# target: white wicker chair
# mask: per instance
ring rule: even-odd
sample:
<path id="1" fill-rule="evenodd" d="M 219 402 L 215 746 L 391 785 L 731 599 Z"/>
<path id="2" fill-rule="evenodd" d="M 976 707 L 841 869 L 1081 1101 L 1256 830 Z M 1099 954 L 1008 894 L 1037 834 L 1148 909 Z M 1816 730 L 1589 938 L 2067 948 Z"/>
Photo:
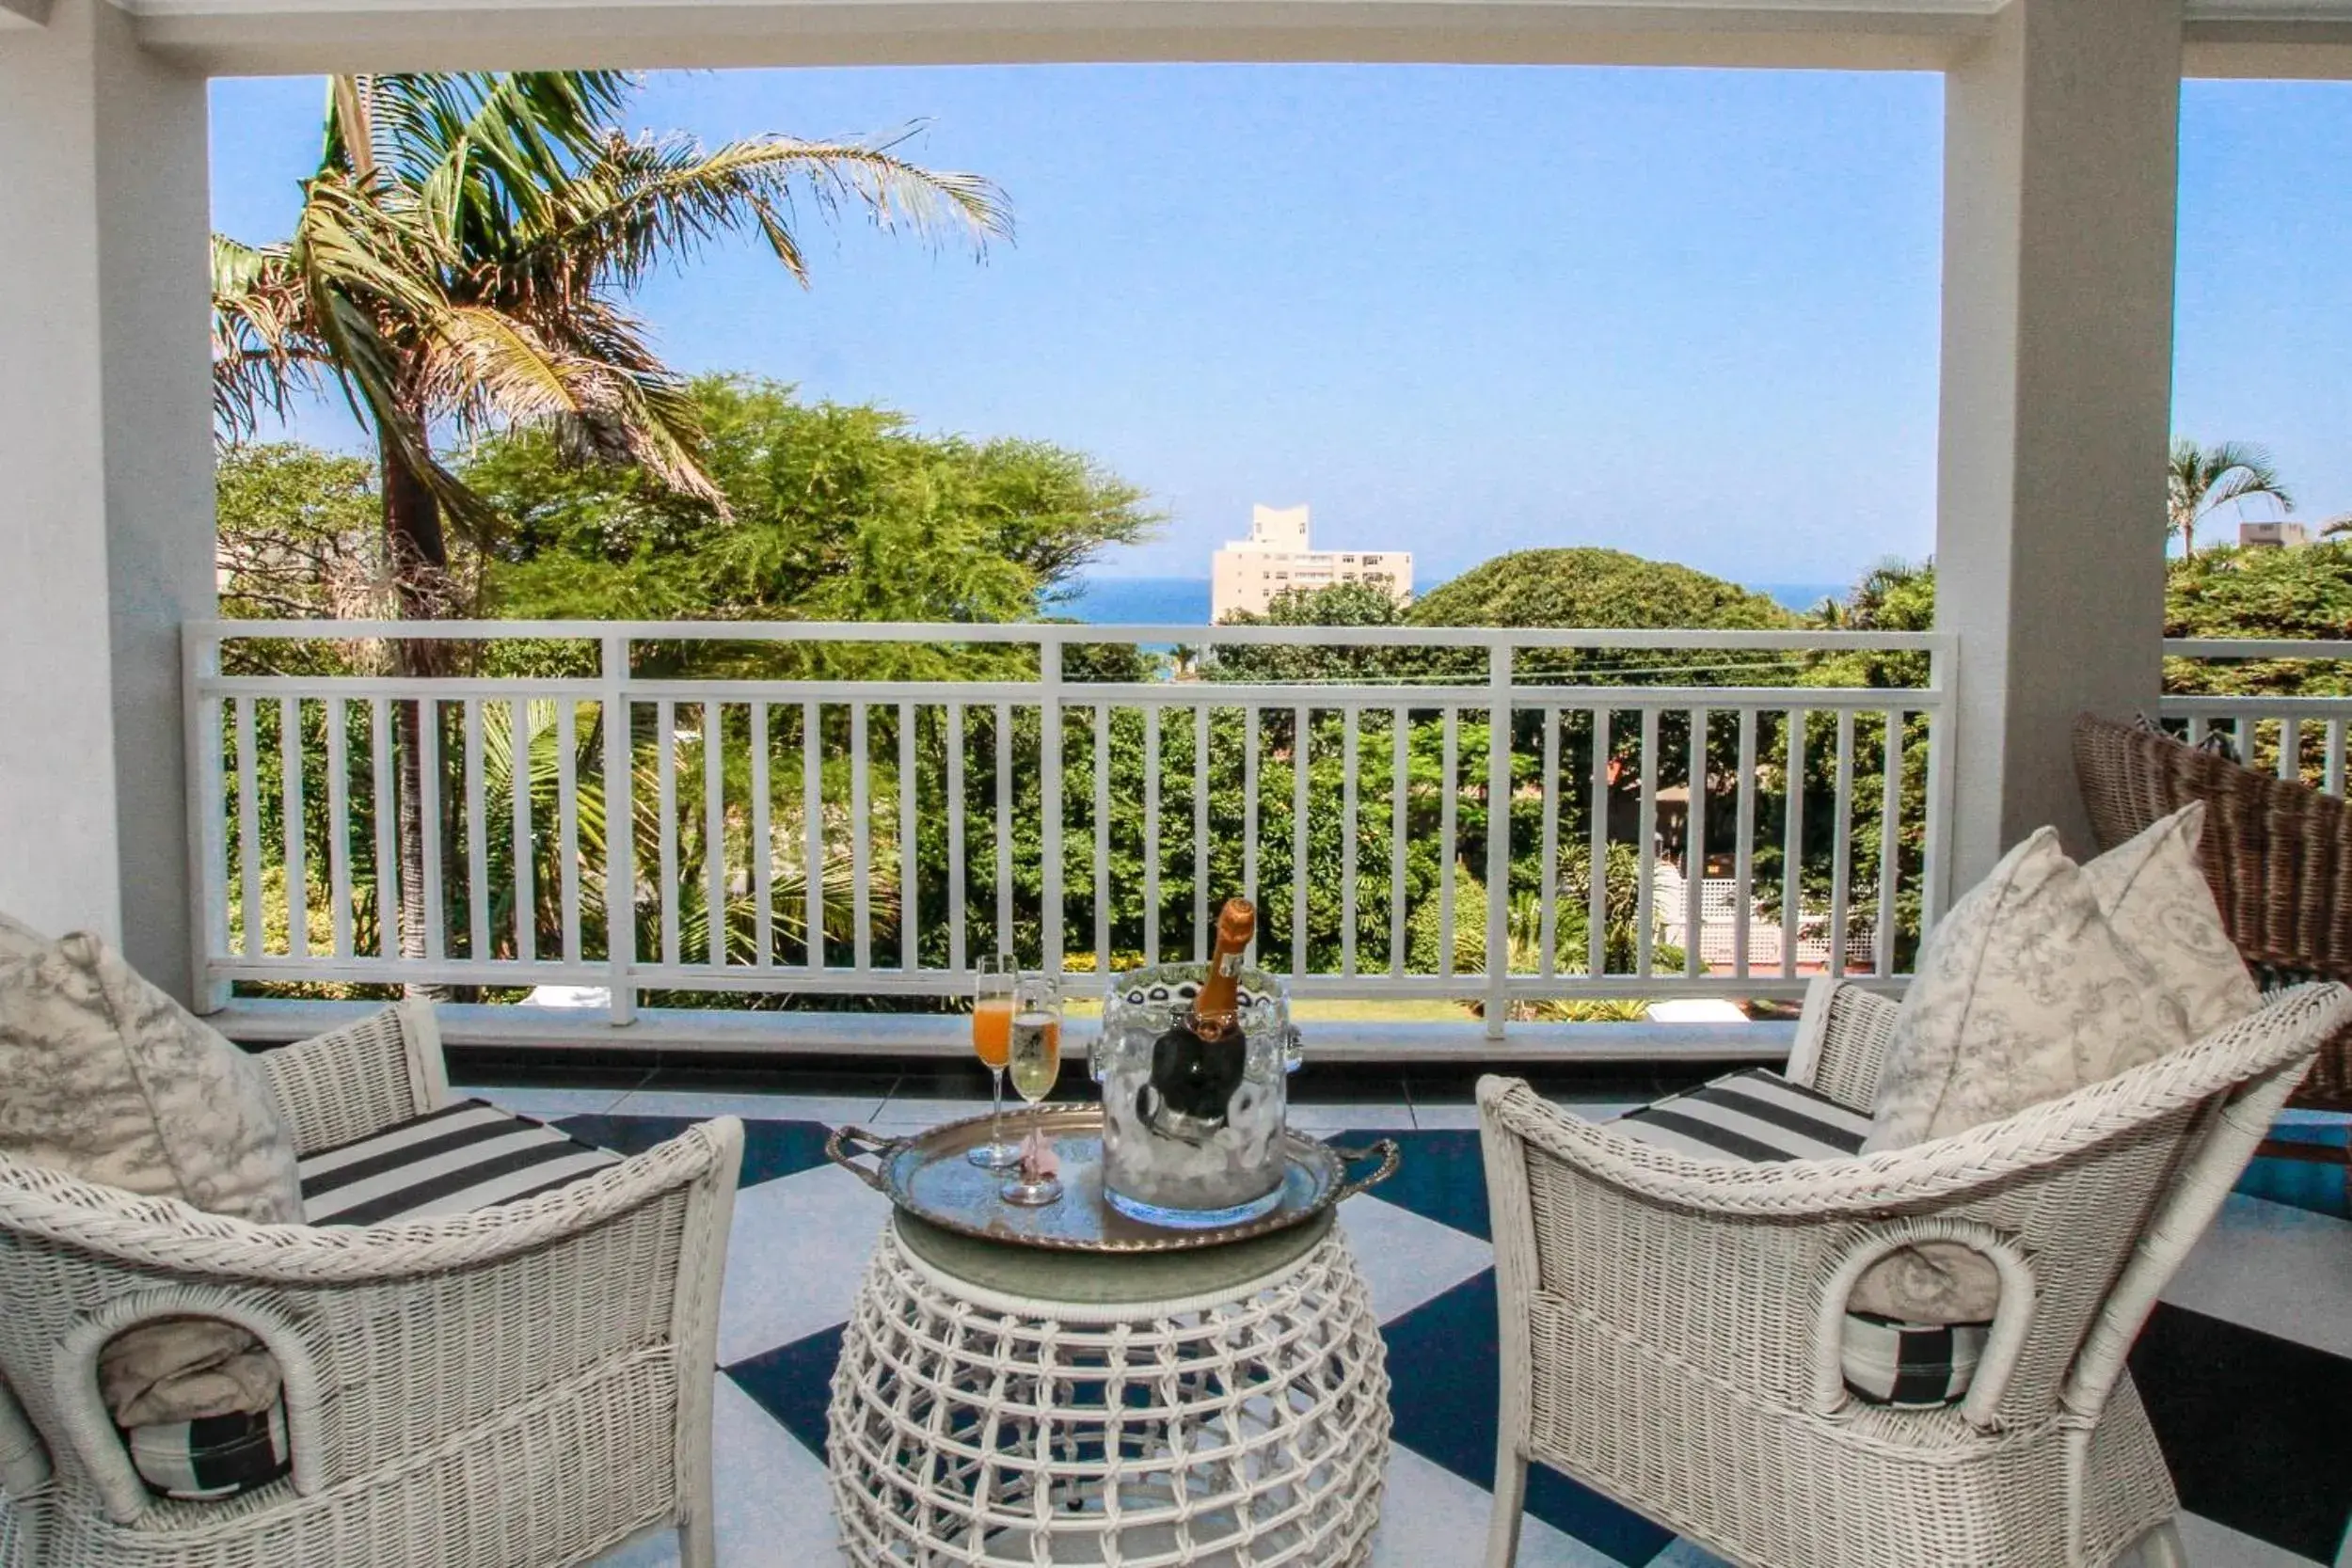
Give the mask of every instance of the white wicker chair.
<path id="1" fill-rule="evenodd" d="M 2255 1015 L 2162 1059 L 2002 1121 L 1915 1148 L 1852 1159 L 1750 1165 L 1703 1163 L 1563 1114 L 1517 1081 L 1487 1077 L 1478 1088 L 1502 1313 L 1502 1429 L 1487 1568 L 1506 1568 L 1516 1558 L 1528 1461 L 1544 1462 L 1747 1568 L 2047 1568 L 2112 1563 L 2144 1540 L 2155 1563 L 2180 1564 L 2176 1496 L 2123 1359 L 2159 1291 L 2213 1216 L 2321 1043 L 2352 1020 L 2352 991 L 2329 984 L 2289 990 Z M 1927 1411 L 1869 1405 L 1847 1394 L 1839 1359 L 1847 1294 L 1867 1265 L 1904 1241 L 1961 1241 L 1992 1258 L 2004 1282 L 1994 1329 L 1963 1403 Z M 1895 1005 L 1848 985 L 1816 982 L 1788 1074 L 1848 1105 L 1868 1108 Z"/>
<path id="2" fill-rule="evenodd" d="M 731 1117 L 695 1127 L 659 1148 L 544 1196 L 471 1213 L 365 1227 L 257 1227 L 0 1159 L 0 1372 L 16 1400 L 0 1391 L 0 1562 L 9 1568 L 430 1565 L 535 1568 L 580 1562 L 647 1528 L 675 1526 L 687 1568 L 712 1563 L 709 1433 L 719 1291 L 743 1133 Z M 245 1323 L 280 1364 L 294 1470 L 285 1481 L 220 1503 L 167 1501 L 146 1491 L 99 1399 L 93 1369 L 98 1346 L 131 1323 L 165 1315 L 201 1315 Z M 448 1096 L 430 1009 L 411 1005 L 262 1058 L 305 1152 L 358 1138 L 432 1109 Z"/>

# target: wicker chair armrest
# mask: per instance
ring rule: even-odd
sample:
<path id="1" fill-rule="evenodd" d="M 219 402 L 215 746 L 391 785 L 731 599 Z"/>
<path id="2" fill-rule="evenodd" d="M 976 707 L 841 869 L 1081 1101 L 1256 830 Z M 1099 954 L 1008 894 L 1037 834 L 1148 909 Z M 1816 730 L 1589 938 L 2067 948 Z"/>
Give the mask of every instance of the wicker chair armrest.
<path id="1" fill-rule="evenodd" d="M 1540 1147 L 1526 1143 L 1506 1162 L 1526 1188 L 1514 1201 L 1495 1199 L 1495 1234 L 1505 1334 L 1525 1334 L 1533 1346 L 1581 1333 L 1791 1410 L 1834 1416 L 1851 1402 L 1845 1376 L 1846 1315 L 1855 1285 L 1871 1265 L 1899 1247 L 1931 1241 L 1968 1246 L 1992 1261 L 2003 1282 L 1988 1340 L 1963 1415 L 1980 1428 L 1993 1424 L 2032 1325 L 2038 1293 L 2031 1260 L 2014 1238 L 1967 1213 L 1946 1211 L 1904 1215 L 1831 1213 L 1775 1219 L 1669 1208 L 1641 1197 L 1571 1162 L 1549 1159 Z M 1512 1138 L 1489 1128 L 1490 1145 Z"/>
<path id="2" fill-rule="evenodd" d="M 1701 1161 L 1564 1114 L 1521 1081 L 1489 1075 L 1477 1085 L 1482 1122 L 1490 1132 L 1502 1129 L 1595 1178 L 1649 1200 L 1725 1217 L 1769 1221 L 1926 1212 L 1963 1204 L 2157 1117 L 2205 1101 L 2277 1071 L 2299 1077 L 2326 1038 L 2352 1021 L 2352 991 L 2336 983 L 2298 987 L 2281 993 L 2255 1014 L 2152 1062 L 1997 1121 L 1916 1146 L 1850 1158 L 1749 1164 Z"/>
<path id="3" fill-rule="evenodd" d="M 433 1007 L 428 1002 L 411 1000 L 305 1041 L 262 1053 L 257 1058 L 294 1130 L 298 1153 L 305 1154 L 360 1139 L 438 1107 L 448 1100 L 445 1069 Z"/>
<path id="4" fill-rule="evenodd" d="M 469 1213 L 368 1227 L 255 1227 L 199 1213 L 169 1200 L 114 1201 L 110 1213 L 93 1213 L 82 1191 L 26 1192 L 31 1167 L 11 1164 L 0 1192 L 11 1231 L 45 1236 L 125 1267 L 101 1268 L 111 1293 L 56 1338 L 45 1403 L 112 1518 L 127 1524 L 151 1505 L 99 1399 L 95 1363 L 103 1344 L 133 1325 L 167 1317 L 211 1317 L 242 1324 L 271 1352 L 282 1375 L 295 1490 L 308 1496 L 411 1463 L 557 1391 L 623 1375 L 672 1389 L 660 1407 L 675 1410 L 714 1359 L 720 1278 L 742 1143 L 740 1121 L 721 1117 L 577 1183 L 530 1200 Z"/>
<path id="5" fill-rule="evenodd" d="M 1822 1222 L 1937 1211 L 1964 1204 L 2035 1163 L 2004 1148 L 1947 1148 L 1957 1138 L 1865 1156 L 1752 1164 L 1698 1159 L 1628 1135 L 1604 1122 L 1585 1122 L 1549 1104 L 1519 1080 L 1487 1077 L 1479 1082 L 1479 1104 L 1487 1132 L 1503 1131 L 1583 1176 L 1650 1202 L 1729 1221 L 1774 1224 L 1809 1220 Z"/>
<path id="6" fill-rule="evenodd" d="M 1820 976 L 1810 982 L 1786 1073 L 1791 1082 L 1811 1088 L 1859 1113 L 1872 1112 L 1899 1004 L 1895 1000 L 1837 978 Z"/>
<path id="7" fill-rule="evenodd" d="M 363 1227 L 261 1226 L 202 1212 L 169 1197 L 130 1197 L 119 1190 L 0 1156 L 0 1221 L 8 1229 L 137 1267 L 187 1275 L 293 1287 L 338 1287 L 393 1282 L 500 1261 L 586 1232 L 687 1186 L 725 1179 L 730 1192 L 739 1165 L 742 1133 L 739 1119 L 723 1117 L 687 1129 L 664 1143 L 549 1194 L 477 1211 Z"/>

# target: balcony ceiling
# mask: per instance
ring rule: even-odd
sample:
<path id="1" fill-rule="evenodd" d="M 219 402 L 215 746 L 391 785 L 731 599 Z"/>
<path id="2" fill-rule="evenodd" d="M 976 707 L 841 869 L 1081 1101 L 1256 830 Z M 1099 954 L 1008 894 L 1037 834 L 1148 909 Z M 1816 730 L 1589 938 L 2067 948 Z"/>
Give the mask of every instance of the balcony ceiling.
<path id="1" fill-rule="evenodd" d="M 215 73 L 369 69 L 612 65 L 640 67 L 960 63 L 1098 60 L 1283 60 L 1585 63 L 1937 70 L 1983 35 L 2005 0 L 117 0 L 135 15 L 148 46 Z M 2352 0 L 2188 0 L 2186 70 L 2196 75 L 2352 76 Z M 50 0 L 0 0 L 0 24 L 40 19 Z"/>
<path id="2" fill-rule="evenodd" d="M 118 0 L 135 14 L 149 44 L 215 71 L 501 65 L 574 64 L 660 66 L 1070 61 L 1290 60 L 1698 64 L 1935 69 L 1985 30 L 2002 0 Z"/>

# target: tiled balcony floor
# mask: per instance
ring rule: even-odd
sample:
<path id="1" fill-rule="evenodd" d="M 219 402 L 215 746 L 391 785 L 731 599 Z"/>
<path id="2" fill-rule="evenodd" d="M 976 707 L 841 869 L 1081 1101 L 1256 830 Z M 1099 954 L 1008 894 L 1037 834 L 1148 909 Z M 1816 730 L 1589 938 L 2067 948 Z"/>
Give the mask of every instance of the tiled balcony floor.
<path id="1" fill-rule="evenodd" d="M 987 1108 L 961 1071 L 946 1069 L 891 1076 L 852 1075 L 795 1083 L 804 1094 L 750 1094 L 629 1081 L 601 1088 L 490 1087 L 468 1090 L 622 1151 L 650 1147 L 687 1120 L 722 1113 L 744 1117 L 749 1136 L 723 1307 L 715 1441 L 721 1563 L 819 1568 L 837 1558 L 821 1461 L 827 1378 L 885 1201 L 822 1159 L 823 1128 L 846 1122 L 899 1132 Z M 2196 1568 L 2352 1568 L 2352 1221 L 2336 1167 L 2260 1161 L 2166 1296 L 2133 1359 L 2190 1516 L 2183 1526 Z M 1294 1123 L 1316 1133 L 1375 1130 L 1402 1134 L 1405 1170 L 1377 1195 L 1352 1199 L 1342 1214 L 1384 1323 L 1394 1386 L 1395 1445 L 1375 1560 L 1376 1568 L 1474 1568 L 1486 1529 L 1495 1400 L 1494 1302 L 1483 1182 L 1466 1077 L 1439 1083 L 1357 1077 L 1294 1109 Z M 1717 1560 L 1538 1466 L 1520 1562 L 1527 1568 L 1699 1568 Z M 1585 1115 L 1603 1116 L 1666 1087 L 1636 1079 L 1551 1086 L 1556 1097 Z M 612 1555 L 602 1568 L 654 1568 L 675 1560 L 666 1534 Z M 2309 1136 L 2342 1139 L 2344 1125 L 2305 1117 Z"/>

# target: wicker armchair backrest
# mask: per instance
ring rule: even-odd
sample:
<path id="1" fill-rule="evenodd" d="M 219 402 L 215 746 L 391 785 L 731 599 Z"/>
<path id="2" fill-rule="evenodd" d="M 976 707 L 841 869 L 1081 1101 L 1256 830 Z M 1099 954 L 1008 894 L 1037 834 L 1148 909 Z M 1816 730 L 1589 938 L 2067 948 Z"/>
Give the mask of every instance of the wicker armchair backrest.
<path id="1" fill-rule="evenodd" d="M 2074 724 L 2074 748 L 2080 788 L 2101 848 L 2110 848 L 2196 800 L 2208 808 L 2200 857 L 2232 939 L 2249 965 L 2325 979 L 2352 980 L 2352 805 L 2295 781 L 2277 778 L 2149 729 L 2084 714 Z"/>

